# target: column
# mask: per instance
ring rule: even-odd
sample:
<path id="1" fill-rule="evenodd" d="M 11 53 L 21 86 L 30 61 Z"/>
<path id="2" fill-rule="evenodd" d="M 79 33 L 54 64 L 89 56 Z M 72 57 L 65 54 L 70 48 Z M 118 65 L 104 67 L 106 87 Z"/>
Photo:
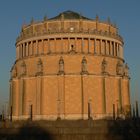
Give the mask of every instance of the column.
<path id="1" fill-rule="evenodd" d="M 43 53 L 42 49 L 43 51 L 43 41 L 42 40 L 38 40 L 38 45 L 39 51 L 39 55 L 42 55 Z"/>
<path id="2" fill-rule="evenodd" d="M 29 54 L 29 43 L 27 41 L 26 46 L 26 55 L 28 58 Z"/>
<path id="3" fill-rule="evenodd" d="M 107 40 L 105 40 L 105 56 L 107 53 L 106 54 L 107 47 Z"/>
<path id="4" fill-rule="evenodd" d="M 20 48 L 21 58 L 23 58 L 23 45 L 22 43 Z"/>
<path id="5" fill-rule="evenodd" d="M 63 50 L 63 38 L 61 38 L 61 53 L 65 52 Z"/>
<path id="6" fill-rule="evenodd" d="M 21 44 L 19 44 L 19 60 L 21 57 Z"/>
<path id="7" fill-rule="evenodd" d="M 44 40 L 42 38 L 42 44 L 41 42 L 42 46 L 42 50 L 41 54 L 44 54 Z"/>
<path id="8" fill-rule="evenodd" d="M 29 40 L 28 45 L 28 56 L 31 56 L 32 51 L 31 48 L 32 50 L 31 46 L 31 42 Z"/>
<path id="9" fill-rule="evenodd" d="M 88 38 L 88 53 L 90 53 L 90 46 L 91 48 L 90 38 Z"/>
<path id="10" fill-rule="evenodd" d="M 26 47 L 25 42 L 23 47 L 24 53 L 24 57 L 26 57 Z"/>
<path id="11" fill-rule="evenodd" d="M 109 43 L 107 39 L 106 42 L 106 55 L 109 55 Z"/>
<path id="12" fill-rule="evenodd" d="M 128 77 L 127 82 L 128 94 L 128 103 L 130 106 L 130 84 L 129 79 Z"/>
<path id="13" fill-rule="evenodd" d="M 130 87 L 129 78 L 124 78 L 126 79 L 123 79 L 124 84 L 125 82 L 125 87 L 123 88 L 126 88 L 126 93 L 123 94 L 126 94 L 125 98 L 126 96 L 125 101 L 125 103 L 128 105 L 130 105 Z"/>
<path id="14" fill-rule="evenodd" d="M 82 117 L 81 115 L 82 119 L 84 119 L 84 112 L 85 114 L 84 105 L 85 107 L 84 102 L 84 76 L 86 75 L 81 74 L 81 113 Z"/>
<path id="15" fill-rule="evenodd" d="M 28 111 L 27 100 L 26 89 L 27 91 L 26 86 L 26 81 L 27 80 L 23 79 L 23 84 L 22 91 L 23 89 L 22 96 L 22 102 L 23 100 L 22 107 L 22 115 L 28 115 Z"/>
<path id="16" fill-rule="evenodd" d="M 116 43 L 117 49 L 117 57 L 119 57 L 119 48 L 118 43 Z"/>
<path id="17" fill-rule="evenodd" d="M 28 42 L 28 56 L 31 56 L 32 53 L 31 42 Z"/>
<path id="18" fill-rule="evenodd" d="M 122 59 L 122 48 L 121 44 L 119 44 L 120 50 L 120 56 Z"/>
<path id="19" fill-rule="evenodd" d="M 15 98 L 15 81 L 12 81 L 12 103 L 13 113 L 14 117 L 16 115 L 15 111 L 16 113 L 16 109 Z"/>
<path id="20" fill-rule="evenodd" d="M 68 38 L 68 53 L 70 50 L 70 38 Z"/>
<path id="21" fill-rule="evenodd" d="M 41 113 L 41 103 L 42 89 L 42 77 L 40 76 L 39 75 L 36 79 L 36 110 L 35 108 L 36 112 L 36 115 L 40 115 Z"/>
<path id="22" fill-rule="evenodd" d="M 22 45 L 22 59 L 24 56 L 24 42 Z"/>
<path id="23" fill-rule="evenodd" d="M 58 115 L 59 113 L 58 117 L 63 117 L 64 119 L 65 113 L 65 76 L 63 75 L 58 75 L 58 100 L 57 98 L 58 102 Z"/>
<path id="24" fill-rule="evenodd" d="M 30 41 L 29 44 L 29 55 L 32 56 L 33 54 L 32 41 Z"/>
<path id="25" fill-rule="evenodd" d="M 40 54 L 39 53 L 39 49 L 38 40 L 36 40 L 36 55 Z"/>
<path id="26" fill-rule="evenodd" d="M 118 57 L 120 57 L 120 48 L 118 43 L 117 42 L 118 53 Z"/>
<path id="27" fill-rule="evenodd" d="M 123 46 L 121 44 L 122 52 L 122 59 L 123 57 Z"/>
<path id="28" fill-rule="evenodd" d="M 100 50 L 99 51 L 101 55 L 102 53 L 102 39 L 100 39 L 100 44 L 99 48 Z"/>
<path id="29" fill-rule="evenodd" d="M 107 41 L 108 45 L 108 55 L 111 55 L 111 50 L 110 47 L 111 49 L 110 42 L 110 41 Z"/>
<path id="30" fill-rule="evenodd" d="M 20 79 L 19 83 L 20 81 L 19 86 L 19 114 L 20 116 L 23 115 L 23 96 L 24 90 L 23 86 L 24 84 L 23 79 Z"/>
<path id="31" fill-rule="evenodd" d="M 23 44 L 21 44 L 21 58 L 23 58 Z"/>
<path id="32" fill-rule="evenodd" d="M 50 43 L 50 39 L 48 39 L 47 43 L 48 41 L 48 53 L 51 53 L 51 48 Z"/>
<path id="33" fill-rule="evenodd" d="M 74 43 L 74 50 L 76 53 L 77 46 L 76 45 L 77 41 L 76 43 L 76 38 L 75 36 Z"/>
<path id="34" fill-rule="evenodd" d="M 112 56 L 114 56 L 114 48 L 112 40 L 111 42 L 111 48 Z"/>
<path id="35" fill-rule="evenodd" d="M 31 41 L 31 55 L 34 55 L 34 50 L 33 45 L 33 41 Z"/>
<path id="36" fill-rule="evenodd" d="M 46 30 L 48 33 L 48 21 L 46 24 Z"/>
<path id="37" fill-rule="evenodd" d="M 22 45 L 22 59 L 24 56 L 24 42 Z"/>
<path id="38" fill-rule="evenodd" d="M 22 58 L 22 44 L 20 44 L 20 58 Z"/>
<path id="39" fill-rule="evenodd" d="M 116 51 L 116 56 L 118 56 L 118 49 L 117 42 L 115 43 Z"/>
<path id="40" fill-rule="evenodd" d="M 114 47 L 115 52 L 115 56 L 117 56 L 117 44 L 118 43 L 114 42 L 114 45 L 115 49 Z"/>
<path id="41" fill-rule="evenodd" d="M 9 105 L 9 110 L 12 111 L 10 109 L 12 105 L 13 108 L 12 97 L 12 93 L 13 95 L 12 90 L 13 90 L 12 87 L 13 89 L 12 84 L 12 79 L 10 82 L 10 92 Z M 10 115 L 10 112 L 9 113 Z"/>
<path id="42" fill-rule="evenodd" d="M 114 56 L 116 56 L 116 49 L 115 42 L 113 40 L 113 45 L 114 49 L 113 47 L 114 52 Z"/>
<path id="43" fill-rule="evenodd" d="M 123 108 L 124 112 L 127 117 L 130 116 L 130 89 L 129 82 L 129 78 L 125 77 L 122 79 L 122 89 L 123 103 Z"/>
<path id="44" fill-rule="evenodd" d="M 11 79 L 9 83 L 10 85 L 10 91 L 9 104 L 11 107 L 12 103 L 12 81 Z"/>
<path id="45" fill-rule="evenodd" d="M 18 58 L 16 59 L 20 59 L 20 45 L 18 45 Z"/>
<path id="46" fill-rule="evenodd" d="M 120 77 L 118 82 L 119 92 L 119 111 L 121 114 L 122 110 L 122 81 Z"/>
<path id="47" fill-rule="evenodd" d="M 16 48 L 16 59 L 19 59 L 19 45 L 17 45 Z"/>
<path id="48" fill-rule="evenodd" d="M 104 76 L 103 78 L 102 76 L 102 103 L 103 115 L 107 114 L 106 113 L 106 82 L 104 81 L 106 81 Z"/>
<path id="49" fill-rule="evenodd" d="M 55 45 L 54 50 L 55 48 L 54 53 L 58 53 L 55 51 L 57 50 L 56 47 L 57 47 L 56 44 L 56 38 L 54 38 L 54 47 Z"/>
<path id="50" fill-rule="evenodd" d="M 81 52 L 84 53 L 84 48 L 83 50 L 84 46 L 84 38 L 82 38 L 82 43 Z"/>
<path id="51" fill-rule="evenodd" d="M 112 44 L 111 43 L 113 42 L 109 41 L 110 43 L 110 48 L 109 46 L 110 50 L 110 55 L 112 55 Z"/>
<path id="52" fill-rule="evenodd" d="M 18 58 L 18 46 L 16 46 L 16 61 Z"/>
<path id="53" fill-rule="evenodd" d="M 122 45 L 120 45 L 121 51 L 121 58 L 123 58 L 123 49 Z"/>
<path id="54" fill-rule="evenodd" d="M 31 47 L 31 56 L 35 55 L 34 54 L 34 49 L 33 42 L 32 40 L 30 45 Z"/>
<path id="55" fill-rule="evenodd" d="M 120 43 L 119 45 L 119 50 L 121 59 L 122 57 L 122 49 Z"/>
<path id="56" fill-rule="evenodd" d="M 41 92 L 40 97 L 40 115 L 44 115 L 43 113 L 44 107 L 43 109 L 44 105 L 43 107 L 44 103 L 44 99 L 43 101 L 45 93 L 44 92 L 44 79 L 45 78 L 41 77 L 41 85 L 40 83 L 41 87 L 40 92 Z"/>
<path id="57" fill-rule="evenodd" d="M 117 43 L 115 41 L 115 56 L 117 56 L 117 51 L 118 47 L 117 49 Z"/>
<path id="58" fill-rule="evenodd" d="M 96 38 L 94 38 L 94 54 L 96 54 Z"/>

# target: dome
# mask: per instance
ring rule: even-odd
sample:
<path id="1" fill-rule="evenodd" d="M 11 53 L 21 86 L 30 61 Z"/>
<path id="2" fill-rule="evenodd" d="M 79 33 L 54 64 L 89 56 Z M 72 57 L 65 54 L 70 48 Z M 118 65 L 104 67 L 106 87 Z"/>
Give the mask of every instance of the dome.
<path id="1" fill-rule="evenodd" d="M 63 15 L 64 20 L 65 19 L 82 19 L 91 20 L 89 18 L 85 17 L 80 14 L 79 13 L 68 10 L 69 11 L 65 11 L 61 13 L 57 16 L 50 19 L 50 20 L 55 19 L 61 19 Z"/>

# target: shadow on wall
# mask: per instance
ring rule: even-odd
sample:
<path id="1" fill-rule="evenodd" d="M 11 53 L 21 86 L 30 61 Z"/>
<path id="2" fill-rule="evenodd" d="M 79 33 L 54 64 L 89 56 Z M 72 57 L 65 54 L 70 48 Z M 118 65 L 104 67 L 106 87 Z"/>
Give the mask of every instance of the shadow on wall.
<path id="1" fill-rule="evenodd" d="M 64 120 L 60 121 L 61 120 L 44 122 L 46 121 L 39 122 L 20 122 L 14 123 L 9 127 L 0 128 L 0 140 L 95 140 L 93 139 L 100 140 L 140 140 L 140 120 L 138 117 L 137 119 L 119 120 L 121 119 L 115 120 L 97 120 L 99 121 L 89 120 L 69 121 Z"/>
<path id="2" fill-rule="evenodd" d="M 118 120 L 114 121 L 113 125 L 109 127 L 109 131 L 112 137 L 116 138 L 120 137 L 121 139 L 122 140 L 140 140 L 140 119 L 136 119 L 132 120 L 128 120 L 122 121 L 124 120 Z"/>
<path id="3" fill-rule="evenodd" d="M 42 128 L 38 126 L 29 126 L 27 125 L 21 128 L 20 129 L 18 133 L 19 134 L 10 135 L 6 136 L 6 138 L 3 137 L 2 139 L 5 140 L 53 140 L 53 139 L 49 132 L 48 132 Z M 1 136 L 0 135 L 0 140 L 1 140 Z"/>

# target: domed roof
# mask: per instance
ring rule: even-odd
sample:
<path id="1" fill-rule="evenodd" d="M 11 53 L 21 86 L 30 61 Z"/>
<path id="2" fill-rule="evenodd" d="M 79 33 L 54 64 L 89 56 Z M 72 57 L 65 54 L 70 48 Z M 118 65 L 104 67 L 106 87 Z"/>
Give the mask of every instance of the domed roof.
<path id="1" fill-rule="evenodd" d="M 57 16 L 50 19 L 50 20 L 57 19 L 62 19 L 60 18 L 67 19 L 82 19 L 91 20 L 89 18 L 85 17 L 78 13 L 68 10 L 69 11 L 65 11 L 61 13 Z"/>

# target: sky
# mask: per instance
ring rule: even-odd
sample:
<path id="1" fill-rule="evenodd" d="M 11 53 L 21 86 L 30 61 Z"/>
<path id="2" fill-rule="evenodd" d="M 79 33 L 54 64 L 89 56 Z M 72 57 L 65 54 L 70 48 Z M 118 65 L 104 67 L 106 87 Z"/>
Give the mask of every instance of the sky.
<path id="1" fill-rule="evenodd" d="M 140 0 L 0 0 L 0 110 L 3 103 L 4 105 L 8 101 L 9 97 L 9 87 L 10 71 L 11 67 L 14 63 L 15 59 L 15 47 L 16 39 L 20 32 L 23 24 L 29 24 L 32 18 L 36 21 L 41 21 L 45 15 L 49 18 L 53 17 L 64 11 L 70 10 L 81 13 L 82 15 L 94 19 L 98 15 L 101 21 L 103 21 L 110 17 L 112 23 L 116 23 L 119 29 L 119 34 L 123 37 L 124 41 L 124 52 L 125 62 L 127 62 L 130 68 L 131 86 L 131 96 L 132 104 L 136 99 L 140 101 L 140 97 L 139 93 L 140 89 L 140 42 L 139 44 L 140 38 Z"/>

